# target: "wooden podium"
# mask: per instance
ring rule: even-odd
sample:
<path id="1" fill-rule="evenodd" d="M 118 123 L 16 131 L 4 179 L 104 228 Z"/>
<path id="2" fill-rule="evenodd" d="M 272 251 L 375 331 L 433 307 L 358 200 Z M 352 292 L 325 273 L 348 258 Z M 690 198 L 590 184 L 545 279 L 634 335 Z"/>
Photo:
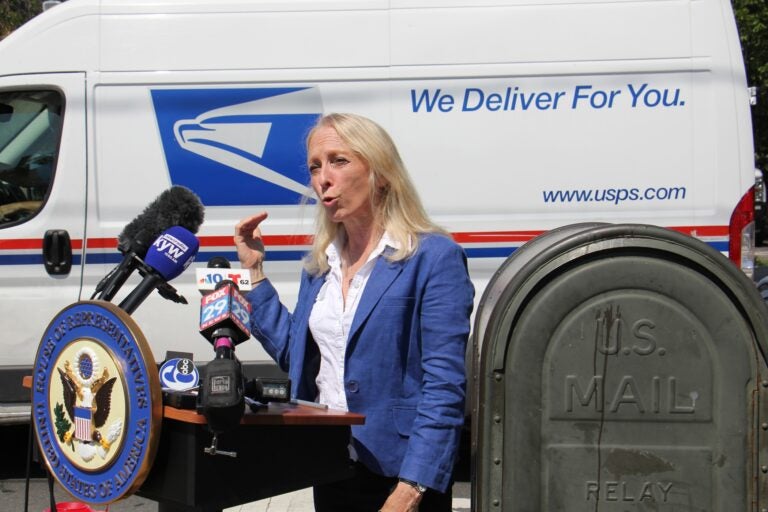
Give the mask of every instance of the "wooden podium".
<path id="1" fill-rule="evenodd" d="M 204 449 L 211 445 L 212 435 L 207 428 L 205 418 L 194 411 L 164 406 L 160 442 L 152 469 L 136 494 L 158 502 L 160 512 L 192 511 L 199 512 L 217 512 L 226 508 L 344 478 L 351 475 L 347 446 L 350 440 L 350 425 L 364 424 L 364 415 L 304 406 L 274 403 L 257 412 L 246 412 L 238 428 L 219 436 L 217 449 L 237 452 L 237 457 L 205 454 Z"/>
<path id="2" fill-rule="evenodd" d="M 222 509 L 345 478 L 352 475 L 348 454 L 351 426 L 364 424 L 364 415 L 302 405 L 272 403 L 257 412 L 246 411 L 238 427 L 219 436 L 218 450 L 236 451 L 237 457 L 206 454 L 204 450 L 211 445 L 212 438 L 205 417 L 192 410 L 164 406 L 159 446 L 151 469 L 136 494 L 158 502 L 160 512 L 218 512 Z M 32 385 L 32 376 L 24 376 L 23 385 L 29 389 Z"/>

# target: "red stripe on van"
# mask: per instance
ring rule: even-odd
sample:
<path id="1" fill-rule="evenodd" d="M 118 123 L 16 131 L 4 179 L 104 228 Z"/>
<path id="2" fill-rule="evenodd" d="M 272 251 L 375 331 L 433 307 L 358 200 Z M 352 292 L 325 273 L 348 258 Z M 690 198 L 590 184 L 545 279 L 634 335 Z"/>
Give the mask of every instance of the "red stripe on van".
<path id="1" fill-rule="evenodd" d="M 281 245 L 286 246 L 302 246 L 311 245 L 313 238 L 311 235 L 264 235 L 262 238 L 266 246 L 272 246 Z M 201 247 L 224 246 L 234 246 L 233 236 L 206 236 L 202 237 L 198 237 Z"/>
<path id="2" fill-rule="evenodd" d="M 501 243 L 524 243 L 545 232 L 544 230 L 522 230 L 520 231 L 494 231 L 458 232 L 451 234 L 458 243 L 464 244 Z M 673 226 L 668 228 L 694 237 L 713 237 L 728 238 L 728 226 Z M 264 235 L 264 243 L 269 246 L 304 246 L 311 245 L 313 236 L 309 235 Z M 24 239 L 0 239 L 0 250 L 42 250 L 43 241 L 41 237 Z M 201 247 L 228 247 L 234 245 L 233 236 L 204 236 L 199 238 Z M 86 247 L 93 249 L 117 249 L 117 237 L 89 238 Z M 73 249 L 81 249 L 83 241 L 75 238 L 72 242 Z"/>
<path id="3" fill-rule="evenodd" d="M 452 236 L 457 243 L 477 243 L 512 242 L 525 242 L 545 232 L 537 229 L 537 231 L 510 231 L 488 232 L 461 232 L 453 233 Z"/>
<path id="4" fill-rule="evenodd" d="M 35 239 L 16 239 L 0 240 L 0 250 L 17 250 L 42 249 L 42 238 L 37 238 Z"/>
<path id="5" fill-rule="evenodd" d="M 308 235 L 265 235 L 263 238 L 266 245 L 282 245 L 289 246 L 294 245 L 301 246 L 310 245 L 312 242 L 312 236 Z M 202 236 L 198 237 L 201 247 L 209 247 L 234 246 L 233 236 Z M 92 238 L 88 240 L 88 248 L 97 249 L 117 249 L 117 238 Z"/>
<path id="6" fill-rule="evenodd" d="M 696 237 L 728 237 L 729 233 L 729 226 L 672 226 L 667 228 L 679 232 Z"/>
<path id="7" fill-rule="evenodd" d="M 111 249 L 117 247 L 117 238 L 90 238 L 87 243 L 87 247 L 94 249 Z"/>

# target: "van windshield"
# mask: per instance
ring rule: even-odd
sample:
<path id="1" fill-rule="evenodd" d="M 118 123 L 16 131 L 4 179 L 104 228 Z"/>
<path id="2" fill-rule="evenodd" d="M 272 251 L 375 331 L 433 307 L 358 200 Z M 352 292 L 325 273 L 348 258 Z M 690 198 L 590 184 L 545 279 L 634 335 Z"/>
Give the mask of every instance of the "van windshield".
<path id="1" fill-rule="evenodd" d="M 55 91 L 13 91 L 0 92 L 0 227 L 4 227 L 22 222 L 37 213 L 40 209 L 51 185 L 55 159 L 61 132 L 63 104 L 61 94 Z"/>

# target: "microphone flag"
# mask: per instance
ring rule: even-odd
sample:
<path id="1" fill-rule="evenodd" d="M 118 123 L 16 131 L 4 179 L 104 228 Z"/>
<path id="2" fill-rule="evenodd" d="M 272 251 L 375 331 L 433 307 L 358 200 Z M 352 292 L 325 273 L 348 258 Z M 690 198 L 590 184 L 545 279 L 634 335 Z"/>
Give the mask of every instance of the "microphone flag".
<path id="1" fill-rule="evenodd" d="M 250 315 L 251 307 L 247 300 L 243 298 L 234 284 L 224 283 L 224 285 L 201 299 L 201 312 L 200 331 L 203 336 L 212 341 L 216 330 L 223 328 L 227 328 L 232 341 L 237 344 L 250 338 Z"/>

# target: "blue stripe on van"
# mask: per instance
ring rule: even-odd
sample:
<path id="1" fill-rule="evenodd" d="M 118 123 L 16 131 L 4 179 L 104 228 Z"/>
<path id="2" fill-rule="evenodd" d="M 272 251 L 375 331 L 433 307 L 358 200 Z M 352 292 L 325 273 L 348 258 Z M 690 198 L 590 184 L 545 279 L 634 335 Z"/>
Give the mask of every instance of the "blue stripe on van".
<path id="1" fill-rule="evenodd" d="M 42 254 L 14 254 L 12 255 L 0 255 L 0 265 L 6 265 L 10 266 L 17 265 L 44 265 L 44 262 Z M 81 265 L 81 257 L 78 255 L 73 255 L 72 262 L 73 265 Z"/>
<path id="2" fill-rule="evenodd" d="M 520 248 L 517 246 L 512 247 L 502 247 L 480 248 L 472 247 L 474 248 L 464 248 L 468 258 L 503 258 L 508 256 Z"/>

